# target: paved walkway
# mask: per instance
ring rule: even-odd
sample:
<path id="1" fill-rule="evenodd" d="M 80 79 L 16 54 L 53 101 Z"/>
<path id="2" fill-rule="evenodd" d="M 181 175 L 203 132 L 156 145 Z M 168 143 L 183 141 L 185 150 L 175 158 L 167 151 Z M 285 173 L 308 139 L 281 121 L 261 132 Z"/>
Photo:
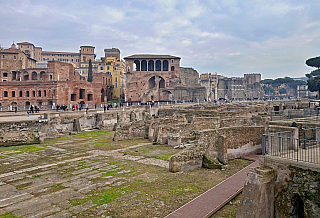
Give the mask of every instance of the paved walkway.
<path id="1" fill-rule="evenodd" d="M 242 191 L 247 175 L 249 168 L 254 167 L 259 165 L 258 155 L 250 155 L 245 159 L 255 159 L 256 161 L 246 167 L 237 173 L 225 180 L 206 192 L 189 202 L 170 214 L 164 218 L 175 218 L 179 217 L 188 218 L 205 218 L 209 217 L 222 207 Z"/>

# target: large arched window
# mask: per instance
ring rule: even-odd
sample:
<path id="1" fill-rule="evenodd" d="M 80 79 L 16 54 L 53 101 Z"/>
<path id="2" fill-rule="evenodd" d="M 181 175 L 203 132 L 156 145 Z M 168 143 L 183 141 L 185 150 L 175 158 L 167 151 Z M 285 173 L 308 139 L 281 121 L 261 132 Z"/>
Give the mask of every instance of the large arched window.
<path id="1" fill-rule="evenodd" d="M 42 71 L 40 73 L 40 80 L 42 80 L 43 76 L 45 73 L 46 72 Z"/>
<path id="2" fill-rule="evenodd" d="M 29 80 L 29 76 L 28 72 L 24 72 L 23 77 L 24 82 L 25 81 Z"/>
<path id="3" fill-rule="evenodd" d="M 32 80 L 37 80 L 37 73 L 36 72 L 32 72 Z"/>
<path id="4" fill-rule="evenodd" d="M 141 71 L 147 71 L 147 61 L 146 60 L 142 60 L 141 63 Z"/>
<path id="5" fill-rule="evenodd" d="M 154 88 L 156 84 L 155 83 L 155 76 L 154 76 L 150 78 L 149 81 L 149 89 L 153 89 Z"/>
<path id="6" fill-rule="evenodd" d="M 163 63 L 163 71 L 168 71 L 169 65 L 168 61 L 166 60 L 164 60 Z"/>
<path id="7" fill-rule="evenodd" d="M 134 62 L 135 66 L 135 68 L 134 66 L 135 71 L 140 71 L 140 61 L 139 60 L 135 60 Z"/>
<path id="8" fill-rule="evenodd" d="M 165 80 L 161 77 L 160 76 L 159 87 L 160 88 L 165 88 Z"/>
<path id="9" fill-rule="evenodd" d="M 156 68 L 155 66 L 156 70 L 157 71 L 161 71 L 161 62 L 162 61 L 158 60 L 156 62 Z"/>
<path id="10" fill-rule="evenodd" d="M 154 71 L 154 61 L 153 60 L 149 60 L 148 65 L 148 71 Z"/>

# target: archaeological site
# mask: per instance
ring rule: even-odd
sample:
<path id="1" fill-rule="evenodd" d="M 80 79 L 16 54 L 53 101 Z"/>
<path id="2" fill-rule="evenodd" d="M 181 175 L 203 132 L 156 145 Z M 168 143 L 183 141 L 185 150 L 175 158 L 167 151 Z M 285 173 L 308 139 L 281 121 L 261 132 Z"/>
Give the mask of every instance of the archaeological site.
<path id="1" fill-rule="evenodd" d="M 218 101 L 217 103 L 160 104 L 155 106 L 148 105 L 114 108 L 105 111 L 101 109 L 85 111 L 47 112 L 19 119 L 17 115 L 6 121 L 0 117 L 1 133 L 0 161 L 1 165 L 0 180 L 1 197 L 0 202 L 0 216 L 23 217 L 149 217 L 190 217 L 223 217 L 225 212 L 231 210 L 230 214 L 239 217 L 302 217 L 316 217 L 320 214 L 319 195 L 320 170 L 319 145 L 319 113 L 313 101 L 239 102 L 228 103 Z"/>

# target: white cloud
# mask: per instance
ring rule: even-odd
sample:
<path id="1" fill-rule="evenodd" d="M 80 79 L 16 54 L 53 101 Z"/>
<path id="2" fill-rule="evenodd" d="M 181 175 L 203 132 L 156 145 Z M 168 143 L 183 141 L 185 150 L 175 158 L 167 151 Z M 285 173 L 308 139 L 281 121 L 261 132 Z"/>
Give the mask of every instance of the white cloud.
<path id="1" fill-rule="evenodd" d="M 310 0 L 307 4 L 302 1 L 292 0 L 281 1 L 275 0 L 245 0 L 241 1 L 233 0 L 155 0 L 107 1 L 97 0 L 93 2 L 84 0 L 72 1 L 13 0 L 0 2 L 0 19 L 1 45 L 11 45 L 12 40 L 28 41 L 32 42 L 46 50 L 60 50 L 73 49 L 77 51 L 79 45 L 91 44 L 95 46 L 98 57 L 103 55 L 103 49 L 113 45 L 120 48 L 123 56 L 138 53 L 152 53 L 169 54 L 181 56 L 182 66 L 192 66 L 200 72 L 216 72 L 228 75 L 232 72 L 240 74 L 252 71 L 262 72 L 264 78 L 282 73 L 302 76 L 309 68 L 305 66 L 304 62 L 307 58 L 318 55 L 320 19 L 317 10 L 320 6 L 320 2 Z"/>

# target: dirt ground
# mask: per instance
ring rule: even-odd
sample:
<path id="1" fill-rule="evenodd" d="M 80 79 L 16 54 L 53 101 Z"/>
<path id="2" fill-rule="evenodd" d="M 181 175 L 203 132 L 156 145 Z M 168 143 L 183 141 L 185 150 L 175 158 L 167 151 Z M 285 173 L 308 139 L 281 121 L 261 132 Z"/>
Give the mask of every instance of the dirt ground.
<path id="1" fill-rule="evenodd" d="M 12 147 L 0 147 L 0 217 L 106 217 L 111 218 L 120 217 L 163 217 L 235 173 L 249 164 L 250 161 L 238 159 L 230 160 L 228 165 L 222 170 L 218 169 L 212 170 L 203 168 L 185 172 L 171 173 L 168 169 L 171 155 L 181 151 L 165 145 L 152 145 L 148 140 L 142 139 L 118 142 L 111 141 L 114 133 L 110 131 L 94 131 L 47 141 L 42 145 L 32 145 Z M 217 217 L 233 217 L 231 212 Z"/>

